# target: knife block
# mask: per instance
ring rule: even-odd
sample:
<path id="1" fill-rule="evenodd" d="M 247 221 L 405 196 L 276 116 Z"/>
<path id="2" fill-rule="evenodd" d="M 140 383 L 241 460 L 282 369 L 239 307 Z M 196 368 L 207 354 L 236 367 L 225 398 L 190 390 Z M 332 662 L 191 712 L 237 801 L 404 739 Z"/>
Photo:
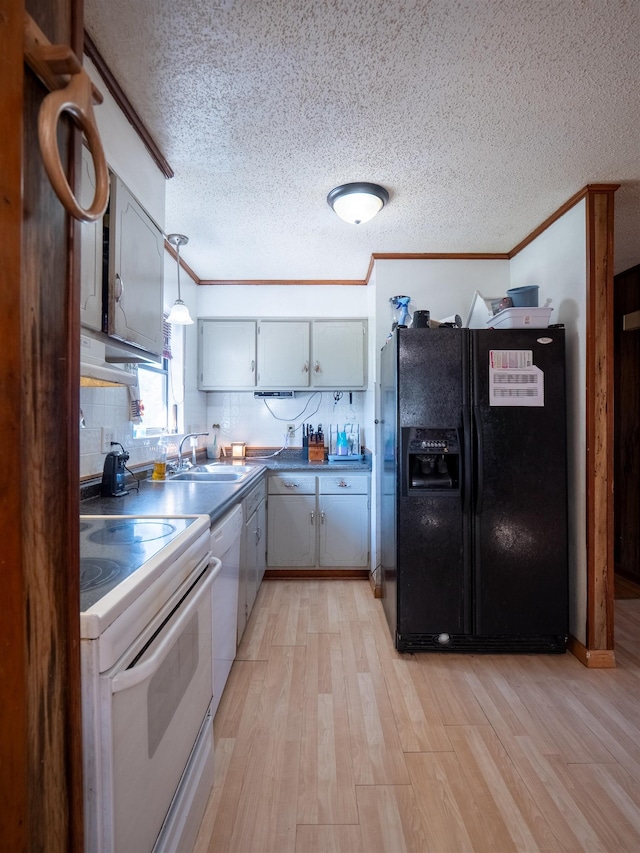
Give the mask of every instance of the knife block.
<path id="1" fill-rule="evenodd" d="M 325 447 L 323 442 L 319 443 L 310 441 L 308 445 L 308 461 L 323 462 L 325 458 Z"/>

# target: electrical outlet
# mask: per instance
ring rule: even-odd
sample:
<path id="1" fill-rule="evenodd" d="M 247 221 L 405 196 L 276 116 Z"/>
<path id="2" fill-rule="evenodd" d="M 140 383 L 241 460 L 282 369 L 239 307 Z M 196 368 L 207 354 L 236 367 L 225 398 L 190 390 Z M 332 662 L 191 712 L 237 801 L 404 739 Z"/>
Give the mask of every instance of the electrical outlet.
<path id="1" fill-rule="evenodd" d="M 107 428 L 102 427 L 101 432 L 101 453 L 107 453 L 114 449 L 111 446 L 111 442 L 115 441 L 115 429 Z"/>
<path id="2" fill-rule="evenodd" d="M 287 435 L 290 437 L 294 437 L 295 433 L 295 424 L 287 424 Z"/>

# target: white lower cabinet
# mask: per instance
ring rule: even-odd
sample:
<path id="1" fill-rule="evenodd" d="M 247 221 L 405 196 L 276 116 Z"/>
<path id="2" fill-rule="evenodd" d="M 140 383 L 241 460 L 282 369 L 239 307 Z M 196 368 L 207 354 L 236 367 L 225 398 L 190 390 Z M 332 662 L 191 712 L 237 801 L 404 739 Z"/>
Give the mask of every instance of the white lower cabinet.
<path id="1" fill-rule="evenodd" d="M 315 476 L 288 474 L 271 475 L 268 480 L 268 539 L 267 562 L 270 568 L 338 568 L 367 567 L 369 563 L 369 476 L 365 474 L 323 474 Z"/>
<path id="2" fill-rule="evenodd" d="M 239 644 L 252 611 L 259 588 L 263 578 L 266 566 L 266 489 L 264 480 L 249 493 L 243 501 L 244 526 L 241 543 L 240 574 L 238 605 L 237 642 Z"/>
<path id="3" fill-rule="evenodd" d="M 368 563 L 369 539 L 369 501 L 367 495 L 341 495 L 320 495 L 318 499 L 320 514 L 318 553 L 318 564 L 322 567 L 366 567 Z"/>

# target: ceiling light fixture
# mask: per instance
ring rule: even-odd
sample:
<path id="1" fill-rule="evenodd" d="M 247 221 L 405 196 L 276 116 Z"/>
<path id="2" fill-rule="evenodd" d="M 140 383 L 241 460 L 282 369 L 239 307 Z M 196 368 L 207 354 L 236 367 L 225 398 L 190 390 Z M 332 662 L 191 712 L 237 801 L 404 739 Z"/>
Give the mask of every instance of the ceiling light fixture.
<path id="1" fill-rule="evenodd" d="M 168 324 L 179 325 L 189 325 L 195 323 L 191 317 L 187 306 L 181 298 L 180 277 L 180 247 L 188 243 L 188 237 L 178 234 L 169 234 L 166 239 L 176 249 L 178 284 L 178 298 L 172 307 L 167 320 Z"/>
<path id="2" fill-rule="evenodd" d="M 352 224 L 360 224 L 371 220 L 383 207 L 389 201 L 389 192 L 383 187 L 376 184 L 364 182 L 355 182 L 346 184 L 336 187 L 330 191 L 327 197 L 327 202 L 341 219 Z"/>

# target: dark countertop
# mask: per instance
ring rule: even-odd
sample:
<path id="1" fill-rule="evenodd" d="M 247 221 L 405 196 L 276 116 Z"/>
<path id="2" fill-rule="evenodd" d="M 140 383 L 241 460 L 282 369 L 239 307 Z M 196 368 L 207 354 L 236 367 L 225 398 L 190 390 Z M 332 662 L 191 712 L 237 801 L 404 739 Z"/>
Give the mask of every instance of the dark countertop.
<path id="1" fill-rule="evenodd" d="M 80 501 L 80 515 L 114 515 L 159 516 L 197 514 L 209 514 L 212 523 L 216 521 L 249 493 L 262 477 L 270 471 L 304 471 L 310 473 L 328 473 L 338 470 L 347 470 L 354 473 L 371 473 L 371 455 L 367 454 L 362 462 L 307 462 L 298 451 L 286 451 L 276 457 L 270 458 L 249 457 L 236 461 L 244 465 L 255 466 L 256 472 L 240 483 L 176 481 L 172 482 L 154 481 L 148 479 L 139 481 L 140 488 L 138 492 L 132 490 L 124 497 L 91 497 Z M 220 462 L 233 466 L 233 460 L 221 458 Z"/>

